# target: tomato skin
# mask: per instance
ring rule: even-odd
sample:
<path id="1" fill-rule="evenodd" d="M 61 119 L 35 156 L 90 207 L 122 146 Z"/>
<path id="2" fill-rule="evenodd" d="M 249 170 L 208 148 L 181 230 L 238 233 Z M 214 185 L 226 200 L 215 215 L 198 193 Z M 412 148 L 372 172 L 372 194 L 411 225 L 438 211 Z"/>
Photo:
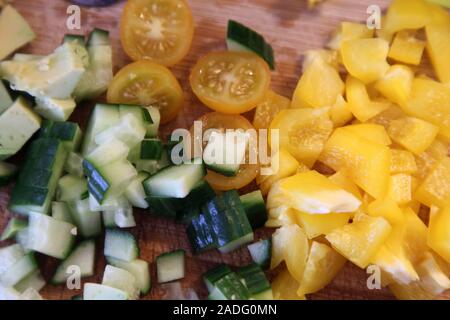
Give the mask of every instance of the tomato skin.
<path id="1" fill-rule="evenodd" d="M 199 59 L 191 71 L 190 78 L 190 84 L 193 91 L 200 101 L 210 108 L 216 111 L 227 114 L 240 114 L 251 110 L 264 99 L 269 88 L 271 75 L 269 67 L 265 61 L 255 54 L 247 52 L 237 52 L 228 51 L 224 52 L 213 52 L 206 55 Z"/>
<path id="2" fill-rule="evenodd" d="M 194 22 L 192 14 L 188 4 L 185 0 L 128 0 L 124 6 L 120 24 L 120 38 L 122 46 L 126 54 L 134 61 L 145 59 L 170 67 L 182 60 L 189 52 L 194 34 Z M 160 13 L 151 12 L 154 5 L 159 6 L 164 13 Z M 180 23 L 176 25 L 169 19 L 176 19 L 170 16 L 174 14 Z M 157 36 L 152 39 L 152 27 L 156 30 Z M 169 26 L 165 32 L 161 31 L 164 25 Z M 146 16 L 146 20 L 143 20 L 142 16 Z"/>
<path id="3" fill-rule="evenodd" d="M 123 104 L 152 105 L 159 107 L 161 115 L 161 123 L 164 124 L 175 118 L 181 109 L 185 100 L 183 91 L 178 81 L 169 69 L 163 66 L 147 60 L 142 60 L 130 64 L 122 68 L 114 77 L 109 86 L 107 93 L 107 99 L 108 103 Z"/>
<path id="4" fill-rule="evenodd" d="M 259 172 L 260 163 L 254 164 L 248 164 L 248 152 L 246 158 L 246 163 L 242 164 L 237 175 L 233 177 L 228 177 L 209 170 L 205 178 L 206 180 L 215 190 L 224 191 L 236 189 L 240 189 L 251 183 L 255 179 Z M 195 121 L 201 121 L 203 134 L 209 129 L 241 129 L 245 130 L 254 129 L 252 125 L 245 117 L 238 115 L 229 115 L 216 112 L 209 112 Z M 192 149 L 195 141 L 203 141 L 203 137 L 197 136 L 192 125 L 190 132 L 192 140 L 191 143 Z M 251 151 L 257 153 L 257 143 L 248 143 L 256 147 Z M 204 147 L 206 143 L 204 141 L 203 146 Z"/>

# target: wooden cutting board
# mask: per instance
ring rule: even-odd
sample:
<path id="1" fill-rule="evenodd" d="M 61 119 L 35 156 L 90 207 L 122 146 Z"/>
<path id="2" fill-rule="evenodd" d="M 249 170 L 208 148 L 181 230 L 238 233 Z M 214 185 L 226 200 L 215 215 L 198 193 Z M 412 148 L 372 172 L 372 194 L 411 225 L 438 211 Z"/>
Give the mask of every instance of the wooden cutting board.
<path id="1" fill-rule="evenodd" d="M 291 97 L 301 72 L 302 53 L 306 50 L 323 47 L 332 32 L 342 20 L 355 21 L 363 21 L 367 18 L 366 9 L 370 4 L 378 4 L 382 9 L 387 6 L 389 0 L 329 0 L 312 10 L 308 10 L 306 0 L 189 0 L 194 16 L 196 29 L 192 47 L 186 58 L 172 69 L 184 89 L 187 98 L 184 109 L 175 120 L 162 128 L 164 138 L 174 128 L 183 127 L 188 128 L 196 118 L 208 111 L 194 96 L 189 87 L 188 80 L 189 71 L 199 57 L 208 52 L 225 49 L 225 40 L 227 20 L 233 18 L 261 32 L 273 46 L 276 54 L 277 70 L 273 72 L 272 89 L 281 94 Z M 160 299 L 165 293 L 156 283 L 155 257 L 163 252 L 183 247 L 187 252 L 187 277 L 181 281 L 184 288 L 194 288 L 201 298 L 206 298 L 207 292 L 201 280 L 201 274 L 219 263 L 225 263 L 235 266 L 247 265 L 251 260 L 246 248 L 224 255 L 215 251 L 193 256 L 185 233 L 185 226 L 159 218 L 151 216 L 147 213 L 136 210 L 135 214 L 138 227 L 131 231 L 138 237 L 141 251 L 141 258 L 150 262 L 153 285 L 152 290 L 144 299 Z M 21 51 L 26 53 L 47 54 L 53 51 L 61 42 L 62 37 L 67 33 L 78 33 L 87 34 L 92 28 L 97 27 L 109 30 L 112 37 L 115 71 L 130 62 L 120 46 L 118 27 L 124 0 L 112 6 L 103 8 L 81 8 L 81 31 L 69 31 L 66 27 L 68 1 L 58 0 L 13 0 L 12 3 L 29 22 L 37 34 L 37 39 Z M 393 299 L 388 289 L 370 290 L 366 287 L 367 273 L 348 262 L 346 266 L 328 287 L 308 297 L 312 299 Z M 63 286 L 48 286 L 41 291 L 45 299 L 67 299 L 81 292 L 79 290 L 69 290 Z M 0 231 L 4 228 L 11 215 L 7 208 L 9 186 L 0 190 Z M 105 264 L 102 252 L 103 239 L 99 239 L 96 269 L 96 275 L 83 281 L 100 282 Z M 94 103 L 79 105 L 71 120 L 79 122 L 83 129 Z M 47 280 L 53 273 L 58 261 L 40 256 L 41 269 Z M 270 235 L 271 230 L 258 230 L 257 237 Z"/>

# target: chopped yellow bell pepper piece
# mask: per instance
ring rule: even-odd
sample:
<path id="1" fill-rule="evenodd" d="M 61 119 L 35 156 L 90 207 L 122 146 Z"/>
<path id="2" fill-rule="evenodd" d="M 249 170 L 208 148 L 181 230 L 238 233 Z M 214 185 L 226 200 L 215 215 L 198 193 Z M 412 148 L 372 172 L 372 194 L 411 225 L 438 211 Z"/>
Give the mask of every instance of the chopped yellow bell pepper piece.
<path id="1" fill-rule="evenodd" d="M 424 0 L 393 0 L 387 11 L 384 22 L 383 28 L 392 33 L 407 29 L 419 29 L 425 26 L 429 22 L 431 15 L 428 5 Z"/>
<path id="2" fill-rule="evenodd" d="M 388 54 L 388 57 L 393 59 L 399 62 L 415 65 L 419 65 L 422 59 L 423 52 L 426 44 L 425 41 L 420 40 L 415 37 L 415 32 L 411 32 L 410 30 L 404 30 L 397 33 L 394 39 Z"/>
<path id="3" fill-rule="evenodd" d="M 362 202 L 356 197 L 328 179 L 328 178 L 314 170 L 306 172 L 297 174 L 279 181 L 276 187 L 279 188 L 279 192 L 285 196 L 284 205 L 306 213 L 315 214 L 342 213 L 348 213 L 356 211 Z M 270 192 L 275 188 L 274 186 Z"/>
<path id="4" fill-rule="evenodd" d="M 315 59 L 320 59 L 336 69 L 338 69 L 339 65 L 339 59 L 338 52 L 335 50 L 317 49 L 313 50 L 307 50 L 304 55 L 304 59 L 302 65 L 302 71 L 304 72 L 310 67 L 314 60 Z"/>
<path id="5" fill-rule="evenodd" d="M 427 40 L 426 49 L 439 80 L 444 83 L 450 83 L 450 65 L 448 57 L 450 56 L 450 23 L 441 25 L 437 24 L 431 24 L 427 25 L 425 29 Z"/>
<path id="6" fill-rule="evenodd" d="M 253 126 L 257 129 L 268 129 L 272 120 L 279 111 L 290 107 L 291 101 L 287 98 L 278 94 L 271 90 L 269 90 L 266 95 L 265 99 L 261 103 L 256 106 L 255 113 L 253 121 Z"/>
<path id="7" fill-rule="evenodd" d="M 389 69 L 385 75 L 375 83 L 375 87 L 384 97 L 393 102 L 399 105 L 403 105 L 407 102 L 411 92 L 412 83 L 414 78 L 414 74 L 412 70 L 406 66 L 400 65 L 392 65 Z"/>
<path id="8" fill-rule="evenodd" d="M 307 107 L 305 108 L 328 107 L 334 104 L 338 95 L 342 95 L 344 92 L 344 83 L 341 79 L 337 70 L 319 57 L 314 57 L 299 80 L 292 99 L 292 107 L 296 108 Z"/>
<path id="9" fill-rule="evenodd" d="M 299 211 L 295 211 L 296 216 L 298 224 L 303 228 L 306 234 L 309 239 L 313 239 L 321 235 L 325 235 L 329 233 L 335 229 L 346 225 L 353 214 L 349 213 L 331 213 L 322 215 L 314 214 L 303 213 Z"/>
<path id="10" fill-rule="evenodd" d="M 320 290 L 330 283 L 339 272 L 345 264 L 347 260 L 327 245 L 314 241 L 313 240 L 304 272 L 304 273 L 297 292 L 298 296 L 302 296 L 316 292 Z"/>
<path id="11" fill-rule="evenodd" d="M 421 276 L 421 281 L 425 290 L 434 294 L 438 295 L 449 289 L 450 289 L 450 280 L 446 274 L 442 271 L 439 265 L 431 253 L 427 252 L 424 258 L 421 262 L 417 267 L 418 272 Z"/>
<path id="12" fill-rule="evenodd" d="M 351 111 L 348 106 L 348 104 L 345 100 L 342 95 L 339 95 L 336 100 L 334 104 L 331 107 L 329 113 L 330 113 L 330 117 L 333 123 L 334 123 L 334 127 L 340 127 L 344 125 L 350 121 L 353 117 L 353 115 Z"/>
<path id="13" fill-rule="evenodd" d="M 420 154 L 428 148 L 437 136 L 439 129 L 438 127 L 426 121 L 413 117 L 406 117 L 391 122 L 387 130 L 390 137 L 397 143 L 415 154 Z"/>
<path id="14" fill-rule="evenodd" d="M 299 163 L 286 149 L 280 148 L 273 156 L 271 159 L 271 165 L 270 169 L 274 172 L 270 175 L 262 175 L 261 173 L 257 176 L 256 181 L 258 185 L 264 184 L 265 188 L 261 188 L 263 195 L 266 195 L 271 186 L 276 182 L 283 178 L 288 177 L 296 173 Z M 260 172 L 266 172 L 264 171 L 260 170 Z"/>
<path id="15" fill-rule="evenodd" d="M 448 138 L 450 138 L 450 86 L 438 82 L 430 79 L 420 78 L 414 78 L 410 98 L 405 106 L 401 106 L 407 114 L 427 121 L 439 127 L 440 129 L 439 133 Z"/>
<path id="16" fill-rule="evenodd" d="M 442 142 L 436 139 L 430 146 L 427 150 L 416 156 L 416 162 L 418 170 L 416 176 L 420 179 L 424 179 L 437 162 L 444 158 L 448 155 L 449 145 Z"/>
<path id="17" fill-rule="evenodd" d="M 408 207 L 404 207 L 403 211 L 405 219 L 405 225 L 403 245 L 408 258 L 414 265 L 421 261 L 428 250 L 427 241 L 427 227 L 416 213 L 412 209 Z"/>
<path id="18" fill-rule="evenodd" d="M 343 63 L 350 74 L 361 81 L 366 84 L 373 82 L 381 78 L 389 70 L 389 65 L 386 60 L 389 49 L 389 43 L 383 39 L 377 38 L 373 38 L 369 39 L 361 39 L 346 41 L 342 43 L 341 52 Z"/>
<path id="19" fill-rule="evenodd" d="M 391 231 L 391 226 L 383 217 L 373 217 L 362 214 L 357 216 L 352 223 L 336 229 L 327 235 L 326 238 L 331 244 L 334 249 L 349 260 L 356 264 L 361 268 L 366 268 L 387 239 Z"/>
<path id="20" fill-rule="evenodd" d="M 390 182 L 388 191 L 387 196 L 394 200 L 397 204 L 404 205 L 408 203 L 412 200 L 412 179 L 411 175 L 401 173 L 390 176 Z"/>
<path id="21" fill-rule="evenodd" d="M 436 205 L 440 207 L 443 207 L 450 204 L 450 157 L 446 157 L 437 163 L 420 185 L 417 189 L 414 195 L 415 199 L 428 206 Z"/>
<path id="22" fill-rule="evenodd" d="M 305 296 L 298 296 L 297 292 L 298 286 L 298 282 L 290 275 L 289 271 L 285 268 L 276 276 L 271 285 L 273 293 L 274 300 L 306 300 Z"/>
<path id="23" fill-rule="evenodd" d="M 329 117 L 328 108 L 320 108 L 316 109 L 310 108 L 299 108 L 295 109 L 287 109 L 279 112 L 270 125 L 270 130 L 279 129 L 279 144 L 281 148 L 286 148 L 298 161 L 303 163 L 309 167 L 313 166 L 322 150 L 325 143 L 333 129 L 333 124 Z M 268 142 L 273 146 L 272 141 Z"/>
<path id="24" fill-rule="evenodd" d="M 410 152 L 406 150 L 396 149 L 391 149 L 391 163 L 390 170 L 391 174 L 403 173 L 408 174 L 413 174 L 417 172 L 417 166 L 414 155 Z"/>
<path id="25" fill-rule="evenodd" d="M 341 48 L 341 44 L 346 41 L 358 39 L 372 38 L 374 34 L 374 30 L 368 28 L 366 24 L 362 24 L 353 22 L 349 22 L 343 21 L 345 22 L 341 22 L 340 26 L 334 33 L 332 39 L 328 42 L 327 47 L 337 50 Z"/>
<path id="26" fill-rule="evenodd" d="M 376 124 L 368 123 L 364 123 L 360 124 L 356 124 L 345 127 L 345 130 L 349 130 L 354 134 L 359 136 L 372 142 L 381 144 L 387 146 L 391 144 L 391 140 L 384 127 L 380 125 Z"/>
<path id="27" fill-rule="evenodd" d="M 450 205 L 447 205 L 445 208 L 439 209 L 430 210 L 430 216 L 428 234 L 428 246 L 432 249 L 441 257 L 450 264 Z"/>
<path id="28" fill-rule="evenodd" d="M 355 135 L 344 127 L 335 130 L 325 145 L 324 149 L 319 158 L 320 161 L 337 171 L 342 169 L 346 169 L 350 178 L 361 188 L 375 198 L 380 198 L 384 196 L 388 188 L 390 176 L 390 168 L 391 156 L 389 148 L 380 144 L 374 143 L 368 140 Z"/>
<path id="29" fill-rule="evenodd" d="M 390 107 L 390 103 L 383 101 L 371 101 L 366 87 L 363 82 L 349 75 L 346 81 L 346 94 L 348 102 L 348 107 L 355 117 L 362 122 L 365 122 L 370 119 L 374 117 L 383 111 Z"/>
<path id="30" fill-rule="evenodd" d="M 328 177 L 328 179 L 341 187 L 345 190 L 351 193 L 360 200 L 362 200 L 362 196 L 360 190 L 356 184 L 349 178 L 349 174 L 344 170 L 339 170 L 334 174 Z"/>
<path id="31" fill-rule="evenodd" d="M 368 120 L 369 123 L 375 123 L 384 126 L 386 130 L 387 129 L 391 121 L 405 117 L 406 115 L 403 110 L 399 107 L 395 105 L 390 105 L 388 108 L 379 113 L 379 114 Z"/>
<path id="32" fill-rule="evenodd" d="M 389 198 L 385 198 L 383 199 L 377 199 L 370 203 L 367 208 L 367 211 L 370 216 L 377 217 L 382 217 L 386 219 L 392 225 L 399 224 L 404 221 L 404 216 L 403 212 L 400 208 L 395 201 Z"/>

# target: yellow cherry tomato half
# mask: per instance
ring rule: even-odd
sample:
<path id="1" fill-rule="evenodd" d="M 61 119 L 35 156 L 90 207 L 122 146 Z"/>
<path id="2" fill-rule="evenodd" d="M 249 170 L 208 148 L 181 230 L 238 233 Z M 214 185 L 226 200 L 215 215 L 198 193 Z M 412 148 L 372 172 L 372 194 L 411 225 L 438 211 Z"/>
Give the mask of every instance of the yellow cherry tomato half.
<path id="1" fill-rule="evenodd" d="M 259 171 L 259 163 L 254 164 L 250 164 L 249 158 L 251 153 L 257 157 L 257 141 L 250 141 L 248 150 L 247 150 L 245 162 L 240 167 L 236 176 L 228 177 L 212 171 L 209 169 L 205 178 L 207 182 L 211 185 L 213 189 L 223 191 L 237 189 L 239 189 L 251 183 L 256 177 Z M 239 115 L 229 115 L 216 112 L 212 112 L 204 115 L 196 120 L 201 122 L 202 127 L 200 131 L 196 132 L 193 125 L 190 130 L 190 132 L 192 141 L 191 142 L 192 148 L 196 141 L 202 141 L 204 148 L 208 142 L 204 140 L 202 135 L 209 129 L 216 129 L 220 130 L 233 129 L 244 129 L 242 130 L 254 129 L 251 123 L 245 118 Z M 249 139 L 257 139 L 257 137 L 253 136 Z"/>
<path id="2" fill-rule="evenodd" d="M 182 60 L 189 50 L 191 45 L 194 32 L 194 24 L 192 14 L 190 8 L 185 0 L 128 0 L 124 7 L 120 25 L 120 38 L 124 50 L 129 57 L 134 60 L 148 59 L 166 66 L 171 66 Z"/>
<path id="3" fill-rule="evenodd" d="M 270 83 L 270 69 L 265 61 L 255 54 L 247 52 L 234 52 L 228 51 L 211 53 L 199 59 L 190 74 L 190 84 L 195 95 L 207 106 L 214 110 L 228 114 L 238 114 L 246 112 L 252 109 L 264 99 Z"/>
<path id="4" fill-rule="evenodd" d="M 166 123 L 176 117 L 184 102 L 184 95 L 181 87 L 178 81 L 169 69 L 161 65 L 146 60 L 142 60 L 130 64 L 121 69 L 114 77 L 108 88 L 107 95 L 107 100 L 109 103 L 126 104 L 133 104 L 147 106 L 155 106 L 160 110 L 161 116 L 161 123 Z"/>

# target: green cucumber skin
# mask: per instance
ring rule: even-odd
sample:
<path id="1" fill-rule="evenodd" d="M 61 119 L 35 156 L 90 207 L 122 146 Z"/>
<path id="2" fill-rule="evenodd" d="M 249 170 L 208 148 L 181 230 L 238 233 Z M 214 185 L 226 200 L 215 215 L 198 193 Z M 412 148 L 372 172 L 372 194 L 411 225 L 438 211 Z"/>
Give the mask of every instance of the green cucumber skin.
<path id="1" fill-rule="evenodd" d="M 28 222 L 27 221 L 16 218 L 12 218 L 8 223 L 2 234 L 0 238 L 0 241 L 2 241 L 10 239 L 14 237 L 19 231 L 24 229 L 28 226 Z"/>
<path id="2" fill-rule="evenodd" d="M 215 288 L 208 298 L 211 300 L 223 300 L 221 299 L 230 300 L 248 300 L 250 297 L 250 293 L 246 287 L 241 281 L 239 277 L 235 272 L 231 272 L 215 282 L 214 286 Z M 214 291 L 217 290 L 220 292 L 221 296 L 217 297 L 214 296 Z"/>
<path id="3" fill-rule="evenodd" d="M 177 214 L 182 207 L 183 203 L 182 204 L 182 199 L 176 198 L 163 197 L 153 196 L 148 196 L 146 199 L 149 205 L 149 209 L 152 214 L 172 219 L 175 219 L 177 216 Z"/>
<path id="4" fill-rule="evenodd" d="M 245 211 L 251 225 L 254 230 L 260 228 L 264 226 L 267 220 L 267 215 L 266 206 L 262 194 L 260 190 L 257 190 L 250 193 L 241 196 L 240 198 Z"/>
<path id="5" fill-rule="evenodd" d="M 139 257 L 139 248 L 136 240 L 134 236 L 130 233 L 126 231 L 121 230 L 114 228 L 109 228 L 111 229 L 106 229 L 105 236 L 104 256 L 109 257 L 120 259 L 126 261 L 131 261 Z M 117 252 L 117 246 L 112 248 L 111 244 L 118 240 L 120 245 L 127 246 L 131 246 L 130 248 L 132 252 L 127 253 L 131 256 L 128 256 L 122 252 Z"/>
<path id="6" fill-rule="evenodd" d="M 161 140 L 157 139 L 146 139 L 141 143 L 140 158 L 140 159 L 151 160 L 160 160 L 162 156 L 163 150 L 163 145 Z"/>
<path id="7" fill-rule="evenodd" d="M 267 291 L 267 290 L 271 290 L 271 286 L 265 275 L 264 271 L 256 264 L 252 264 L 238 269 L 237 274 L 241 279 L 241 280 L 247 288 L 250 294 L 250 297 L 260 294 Z"/>
<path id="8" fill-rule="evenodd" d="M 18 172 L 18 167 L 12 164 L 7 163 L 3 162 L 0 161 L 0 187 L 6 185 L 13 180 L 16 176 Z"/>
<path id="9" fill-rule="evenodd" d="M 193 217 L 197 216 L 201 211 L 201 205 L 211 200 L 216 196 L 215 192 L 206 180 L 201 180 L 186 197 L 183 201 L 183 205 L 181 211 L 178 212 L 177 216 L 177 220 L 183 223 L 189 223 Z"/>
<path id="10" fill-rule="evenodd" d="M 228 20 L 227 37 L 227 41 L 230 40 L 244 48 L 248 51 L 251 51 L 263 58 L 269 65 L 270 69 L 275 70 L 275 61 L 274 56 L 273 49 L 270 44 L 268 44 L 262 36 L 255 31 L 238 22 L 233 20 Z"/>
<path id="11" fill-rule="evenodd" d="M 87 41 L 87 45 L 88 47 L 102 45 L 110 45 L 109 38 L 109 31 L 102 29 L 98 28 L 94 28 L 96 29 L 92 30 L 88 37 Z"/>
<path id="12" fill-rule="evenodd" d="M 214 287 L 215 282 L 232 272 L 232 271 L 228 266 L 224 264 L 221 264 L 216 267 L 207 271 L 204 275 L 203 273 L 203 279 L 207 287 L 209 292 L 211 293 Z"/>
<path id="13" fill-rule="evenodd" d="M 39 138 L 55 138 L 61 140 L 65 145 L 69 152 L 78 149 L 80 144 L 82 135 L 81 130 L 78 124 L 74 122 L 63 122 L 47 120 L 44 120 L 39 134 Z"/>

